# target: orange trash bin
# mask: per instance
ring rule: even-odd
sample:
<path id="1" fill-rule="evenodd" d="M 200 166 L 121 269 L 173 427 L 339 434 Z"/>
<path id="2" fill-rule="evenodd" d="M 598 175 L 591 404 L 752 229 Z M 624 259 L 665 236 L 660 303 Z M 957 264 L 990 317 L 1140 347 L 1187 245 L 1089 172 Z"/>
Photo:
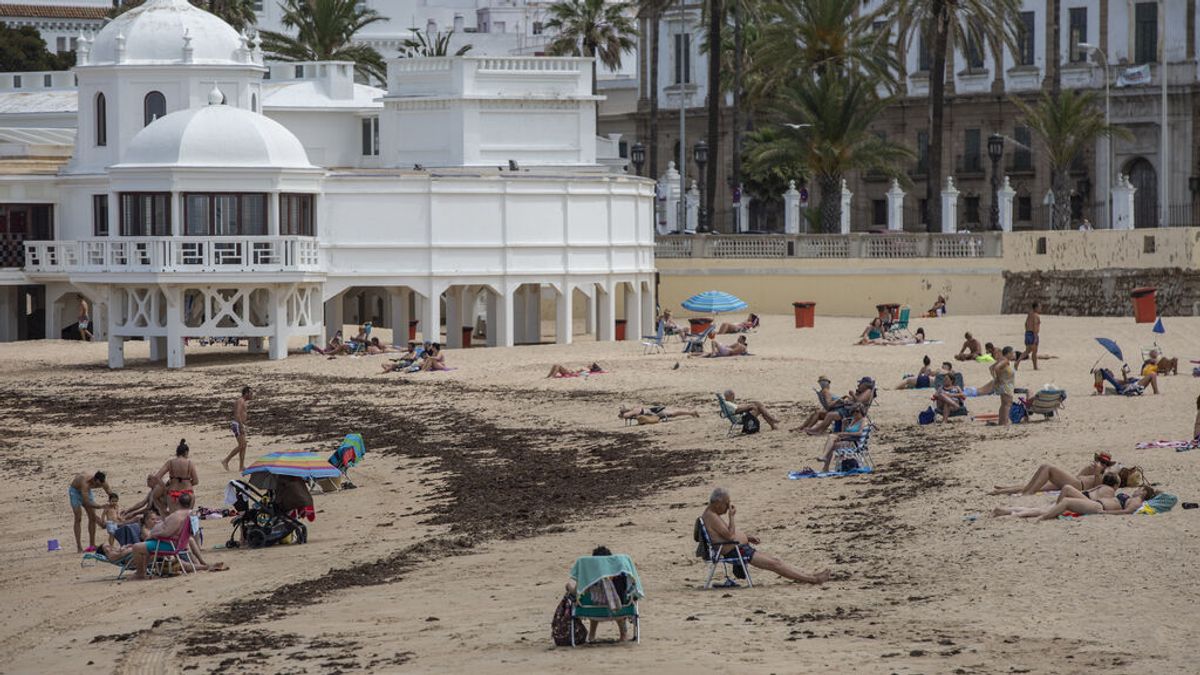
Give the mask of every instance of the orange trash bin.
<path id="1" fill-rule="evenodd" d="M 623 319 L 617 319 L 615 322 L 615 341 L 624 341 L 626 338 L 626 328 L 627 320 Z"/>
<path id="2" fill-rule="evenodd" d="M 797 328 L 814 327 L 815 323 L 815 302 L 793 302 L 795 326 Z"/>
<path id="3" fill-rule="evenodd" d="M 471 348 L 472 344 L 472 335 L 474 330 L 472 326 L 462 326 L 462 348 Z"/>
<path id="4" fill-rule="evenodd" d="M 410 320 L 408 328 L 408 341 L 416 341 L 416 336 L 417 328 L 419 321 L 417 320 Z"/>
<path id="5" fill-rule="evenodd" d="M 1157 288 L 1153 287 L 1136 288 L 1131 291 L 1135 320 L 1136 323 L 1154 323 L 1157 318 L 1156 295 Z"/>
<path id="6" fill-rule="evenodd" d="M 688 320 L 692 334 L 700 334 L 706 331 L 709 326 L 714 322 L 711 318 L 689 318 Z"/>

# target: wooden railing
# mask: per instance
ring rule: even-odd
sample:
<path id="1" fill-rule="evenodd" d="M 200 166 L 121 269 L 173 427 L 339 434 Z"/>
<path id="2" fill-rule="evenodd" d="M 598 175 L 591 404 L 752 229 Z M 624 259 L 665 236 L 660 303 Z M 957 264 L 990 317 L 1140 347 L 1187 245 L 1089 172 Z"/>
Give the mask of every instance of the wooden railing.
<path id="1" fill-rule="evenodd" d="M 161 237 L 107 238 L 73 241 L 30 241 L 25 243 L 25 272 L 149 272 L 246 271 L 250 272 L 299 271 L 318 271 L 322 269 L 320 248 L 316 238 L 295 236 L 265 237 Z"/>

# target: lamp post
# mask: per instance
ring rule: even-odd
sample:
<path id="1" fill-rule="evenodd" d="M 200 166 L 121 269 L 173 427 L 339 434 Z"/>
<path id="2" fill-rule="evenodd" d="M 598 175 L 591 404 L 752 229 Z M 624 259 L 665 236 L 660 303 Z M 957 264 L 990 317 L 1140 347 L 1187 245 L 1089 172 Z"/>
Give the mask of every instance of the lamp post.
<path id="1" fill-rule="evenodd" d="M 991 218 L 990 230 L 1000 230 L 999 191 L 1001 187 L 1000 164 L 1003 155 L 1004 143 L 1004 137 L 998 133 L 992 133 L 987 139 L 987 152 L 992 164 L 992 172 L 991 179 L 992 185 Z"/>
<path id="2" fill-rule="evenodd" d="M 634 166 L 636 175 L 641 176 L 641 170 L 646 158 L 646 151 L 645 147 L 641 142 L 637 142 L 632 147 L 630 152 L 632 162 Z"/>
<path id="3" fill-rule="evenodd" d="M 698 176 L 704 176 L 705 167 L 708 161 L 709 149 L 705 141 L 701 139 L 693 146 L 693 158 L 699 169 Z M 699 183 L 700 189 L 698 211 L 698 225 L 697 230 L 700 232 L 709 232 L 708 214 L 705 208 L 705 186 L 703 181 Z"/>
<path id="4" fill-rule="evenodd" d="M 1079 43 L 1079 47 L 1099 55 L 1103 60 L 1105 87 L 1105 124 L 1107 128 L 1111 123 L 1110 118 L 1111 102 L 1108 58 L 1105 52 L 1097 46 L 1089 43 Z M 1107 169 L 1106 173 L 1107 209 L 1107 227 L 1112 230 L 1112 182 L 1114 173 L 1112 143 L 1111 135 L 1105 135 Z"/>

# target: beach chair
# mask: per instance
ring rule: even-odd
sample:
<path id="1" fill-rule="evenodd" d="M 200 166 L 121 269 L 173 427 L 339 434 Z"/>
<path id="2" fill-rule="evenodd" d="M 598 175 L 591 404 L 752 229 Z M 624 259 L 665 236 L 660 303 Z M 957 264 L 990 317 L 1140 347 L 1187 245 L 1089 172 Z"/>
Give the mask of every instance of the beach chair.
<path id="1" fill-rule="evenodd" d="M 81 568 L 95 567 L 97 563 L 103 563 L 112 565 L 118 568 L 118 573 L 116 580 L 120 581 L 128 569 L 133 558 L 132 553 L 116 560 L 112 560 L 97 552 L 84 553 L 81 562 Z"/>
<path id="2" fill-rule="evenodd" d="M 909 306 L 903 306 L 900 310 L 898 319 L 886 327 L 888 337 L 897 337 L 901 338 L 912 337 L 909 331 L 909 325 L 911 309 Z"/>
<path id="3" fill-rule="evenodd" d="M 736 413 L 735 408 L 732 404 L 724 399 L 722 394 L 718 393 L 716 395 L 720 410 L 720 416 L 730 422 L 730 426 L 727 432 L 727 436 L 732 436 L 740 432 L 741 430 L 746 413 Z"/>
<path id="4" fill-rule="evenodd" d="M 936 391 L 942 388 L 945 382 L 945 373 L 939 373 L 934 377 L 933 384 L 933 389 Z M 961 389 L 965 389 L 963 373 L 959 372 L 954 372 L 952 378 L 955 385 Z"/>
<path id="5" fill-rule="evenodd" d="M 654 351 L 665 352 L 664 339 L 665 341 L 665 322 L 661 319 L 657 325 L 656 334 L 652 336 L 642 336 L 641 343 L 644 349 L 643 354 L 648 354 Z"/>
<path id="6" fill-rule="evenodd" d="M 697 544 L 696 555 L 708 563 L 709 567 L 704 589 L 712 589 L 712 581 L 718 565 L 722 566 L 726 581 L 723 586 L 737 586 L 737 582 L 730 578 L 730 566 L 734 566 L 734 576 L 738 577 L 737 570 L 741 569 L 748 586 L 752 588 L 753 584 L 750 570 L 741 554 L 740 547 L 736 546 L 737 542 L 727 541 L 712 541 L 701 517 L 696 520 L 694 528 L 693 537 Z M 736 544 L 731 552 L 724 554 L 720 553 L 722 547 L 728 544 Z"/>
<path id="7" fill-rule="evenodd" d="M 715 326 L 710 324 L 702 333 L 684 336 L 684 344 L 683 353 L 699 352 L 703 352 L 704 341 L 716 330 Z"/>
<path id="8" fill-rule="evenodd" d="M 1023 398 L 1013 406 L 1014 412 L 1010 418 L 1013 423 L 1020 423 L 1029 420 L 1031 415 L 1036 414 L 1042 415 L 1048 418 L 1052 417 L 1065 406 L 1066 392 L 1061 390 L 1040 390 L 1031 398 Z"/>
<path id="9" fill-rule="evenodd" d="M 862 434 L 856 441 L 854 446 L 846 448 L 838 448 L 834 450 L 832 465 L 840 470 L 843 459 L 853 459 L 857 461 L 859 469 L 874 471 L 874 465 L 869 448 L 869 438 L 875 428 L 874 424 L 869 424 L 864 427 Z"/>
<path id="10" fill-rule="evenodd" d="M 197 571 L 194 564 L 190 559 L 190 554 L 188 548 L 189 542 L 192 536 L 192 519 L 188 518 L 174 539 L 167 540 L 173 545 L 173 550 L 168 551 L 158 548 L 153 552 L 146 568 L 150 574 L 165 575 L 167 568 L 167 562 L 172 558 L 178 561 L 180 571 L 185 575 L 189 573 L 186 567 L 191 566 L 193 573 Z"/>
<path id="11" fill-rule="evenodd" d="M 572 600 L 572 618 L 593 621 L 615 621 L 623 619 L 632 622 L 635 642 L 640 643 L 638 600 L 645 597 L 637 570 L 628 555 L 618 554 L 607 556 L 586 556 L 578 558 L 573 565 L 569 576 L 576 581 L 576 590 Z M 575 631 L 571 630 L 571 646 L 575 646 Z"/>
<path id="12" fill-rule="evenodd" d="M 1105 382 L 1112 386 L 1116 394 L 1127 396 L 1141 396 L 1144 392 L 1144 387 L 1134 382 L 1127 384 L 1121 384 L 1115 377 L 1111 370 L 1106 368 L 1101 368 L 1096 372 L 1099 372 Z"/>
<path id="13" fill-rule="evenodd" d="M 361 434 L 353 433 L 345 436 L 338 448 L 328 460 L 330 464 L 341 471 L 345 488 L 355 488 L 354 484 L 350 480 L 348 474 L 349 469 L 358 465 L 365 455 L 365 446 Z M 344 486 L 339 480 L 335 487 L 339 489 Z M 323 491 L 327 491 L 324 484 L 320 481 Z"/>

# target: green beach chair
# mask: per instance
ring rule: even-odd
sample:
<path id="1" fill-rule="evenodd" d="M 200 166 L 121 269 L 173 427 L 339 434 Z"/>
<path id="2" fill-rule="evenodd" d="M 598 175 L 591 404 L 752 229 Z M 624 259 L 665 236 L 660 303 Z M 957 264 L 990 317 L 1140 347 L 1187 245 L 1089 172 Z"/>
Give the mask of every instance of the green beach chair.
<path id="1" fill-rule="evenodd" d="M 735 407 L 730 402 L 726 401 L 721 393 L 717 393 L 716 396 L 720 410 L 720 416 L 730 422 L 730 426 L 727 432 L 727 436 L 732 436 L 741 431 L 745 414 L 740 414 L 735 412 Z"/>
<path id="2" fill-rule="evenodd" d="M 640 643 L 640 617 L 637 602 L 645 596 L 636 567 L 627 555 L 618 554 L 609 556 L 582 556 L 573 563 L 569 576 L 576 581 L 576 590 L 572 600 L 572 618 L 593 621 L 608 621 L 627 620 L 632 622 L 635 642 Z M 575 646 L 574 631 L 571 631 L 571 645 Z"/>

